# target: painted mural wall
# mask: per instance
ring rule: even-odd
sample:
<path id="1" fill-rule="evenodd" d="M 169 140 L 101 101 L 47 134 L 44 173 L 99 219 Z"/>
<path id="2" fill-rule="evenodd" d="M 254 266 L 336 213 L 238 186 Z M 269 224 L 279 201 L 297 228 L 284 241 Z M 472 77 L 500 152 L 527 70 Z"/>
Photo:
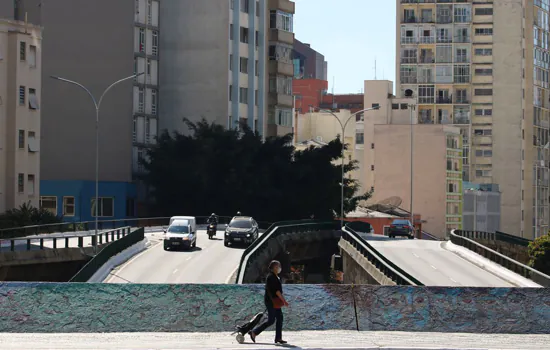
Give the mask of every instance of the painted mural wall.
<path id="1" fill-rule="evenodd" d="M 70 333 L 75 332 L 209 332 L 232 331 L 235 325 L 244 323 L 257 313 L 263 311 L 263 285 L 172 285 L 108 284 L 0 283 L 0 332 Z M 292 307 L 285 310 L 285 330 L 367 330 L 509 333 L 550 333 L 550 289 L 531 289 L 437 288 L 330 285 L 285 285 L 285 293 Z"/>

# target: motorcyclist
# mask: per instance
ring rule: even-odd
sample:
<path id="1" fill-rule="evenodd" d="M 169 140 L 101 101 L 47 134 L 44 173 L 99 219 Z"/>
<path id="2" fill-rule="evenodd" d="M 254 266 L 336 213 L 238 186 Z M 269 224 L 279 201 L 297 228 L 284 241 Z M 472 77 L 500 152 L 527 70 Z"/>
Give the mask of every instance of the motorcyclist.
<path id="1" fill-rule="evenodd" d="M 214 213 L 212 213 L 208 219 L 208 224 L 212 224 L 217 225 L 218 223 L 218 216 Z"/>

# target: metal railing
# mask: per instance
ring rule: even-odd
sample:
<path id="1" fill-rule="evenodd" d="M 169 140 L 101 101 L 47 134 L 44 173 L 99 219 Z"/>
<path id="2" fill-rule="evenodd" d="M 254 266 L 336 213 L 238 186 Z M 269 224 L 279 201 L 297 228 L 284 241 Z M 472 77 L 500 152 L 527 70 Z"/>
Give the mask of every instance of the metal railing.
<path id="1" fill-rule="evenodd" d="M 454 244 L 460 245 L 504 267 L 545 287 L 550 287 L 550 276 L 547 275 L 519 262 L 508 257 L 473 240 L 462 235 L 462 232 L 472 232 L 470 231 L 452 230 L 450 234 L 450 241 Z M 488 232 L 486 237 L 490 237 Z"/>
<path id="2" fill-rule="evenodd" d="M 309 220 L 297 220 L 293 221 L 277 222 L 272 224 L 260 238 L 256 240 L 243 252 L 237 273 L 236 284 L 243 284 L 246 270 L 254 258 L 259 255 L 262 250 L 262 246 L 269 240 L 284 234 L 308 232 L 316 232 L 324 230 L 335 230 L 340 228 L 340 221 L 334 221 L 324 222 Z"/>
<path id="3" fill-rule="evenodd" d="M 34 236 L 46 234 L 72 232 L 91 231 L 95 229 L 95 221 L 82 221 L 80 222 L 65 222 L 59 223 L 18 227 L 0 229 L 0 240 L 28 236 Z M 130 226 L 133 227 L 158 227 L 167 226 L 171 217 L 150 217 L 146 218 L 134 218 L 110 220 L 100 220 L 98 223 L 98 230 L 111 229 Z M 219 224 L 228 224 L 234 216 L 218 216 L 219 220 Z M 198 225 L 205 224 L 209 216 L 195 216 Z M 269 222 L 257 221 L 261 228 L 269 227 Z"/>
<path id="4" fill-rule="evenodd" d="M 135 244 L 141 241 L 145 238 L 144 233 L 144 228 L 138 228 L 131 231 L 129 227 L 124 229 L 124 233 L 123 236 L 107 245 L 96 255 L 74 276 L 68 282 L 87 282 L 109 259 Z"/>
<path id="5" fill-rule="evenodd" d="M 463 237 L 468 238 L 474 240 L 485 240 L 494 242 L 498 241 L 521 246 L 528 247 L 531 240 L 497 231 L 493 233 L 487 232 L 478 231 L 474 231 L 456 230 L 455 234 L 457 234 Z"/>
<path id="6" fill-rule="evenodd" d="M 69 234 L 69 235 L 61 233 L 58 235 L 51 235 L 35 237 L 13 238 L 5 240 L 2 244 L 6 244 L 6 240 L 8 243 L 9 251 L 15 251 L 17 247 L 25 246 L 25 250 L 29 251 L 38 243 L 39 250 L 50 249 L 72 248 L 71 247 L 70 243 L 72 239 L 77 239 L 77 243 L 76 247 L 81 248 L 85 247 L 85 239 L 90 237 L 90 245 L 94 246 L 112 242 L 121 238 L 130 233 L 130 227 L 124 227 L 122 228 L 114 229 L 98 233 L 97 236 L 88 233 L 80 234 Z M 52 246 L 45 247 L 45 242 L 52 242 Z M 22 244 L 18 244 L 18 242 L 25 242 Z"/>
<path id="7" fill-rule="evenodd" d="M 342 238 L 352 245 L 356 249 L 372 264 L 380 271 L 398 285 L 425 286 L 421 282 L 403 270 L 384 256 L 373 247 L 356 232 L 347 226 L 342 229 Z"/>

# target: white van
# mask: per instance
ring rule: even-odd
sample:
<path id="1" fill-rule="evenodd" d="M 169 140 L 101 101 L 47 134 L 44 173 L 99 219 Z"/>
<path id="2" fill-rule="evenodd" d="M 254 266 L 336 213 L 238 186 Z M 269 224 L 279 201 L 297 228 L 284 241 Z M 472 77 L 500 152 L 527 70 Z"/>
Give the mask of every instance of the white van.
<path id="1" fill-rule="evenodd" d="M 197 237 L 196 232 L 193 231 L 192 226 L 192 220 L 186 219 L 181 220 L 179 219 L 171 220 L 171 224 L 165 232 L 164 243 L 164 250 L 181 248 L 188 249 L 196 247 Z"/>
<path id="2" fill-rule="evenodd" d="M 170 218 L 170 222 L 169 225 L 172 225 L 173 222 L 177 220 L 180 221 L 186 220 L 188 221 L 190 226 L 191 226 L 191 231 L 194 233 L 196 233 L 196 218 L 191 216 L 175 216 Z"/>

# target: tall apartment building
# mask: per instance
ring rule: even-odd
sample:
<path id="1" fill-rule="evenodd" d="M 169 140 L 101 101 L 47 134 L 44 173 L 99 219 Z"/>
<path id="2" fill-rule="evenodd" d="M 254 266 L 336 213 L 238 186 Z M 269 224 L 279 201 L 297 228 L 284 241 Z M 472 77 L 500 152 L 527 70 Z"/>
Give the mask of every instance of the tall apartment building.
<path id="1" fill-rule="evenodd" d="M 294 36 L 292 30 L 294 3 L 287 0 L 243 0 L 209 1 L 181 0 L 161 2 L 161 37 L 160 47 L 162 60 L 160 73 L 161 85 L 161 107 L 160 130 L 188 132 L 183 118 L 198 122 L 201 118 L 232 128 L 238 128 L 242 122 L 266 136 L 292 131 L 292 74 L 291 53 Z"/>
<path id="2" fill-rule="evenodd" d="M 454 124 L 461 127 L 463 136 L 464 180 L 480 183 L 495 183 L 500 186 L 502 211 L 500 230 L 531 239 L 547 232 L 549 227 L 549 129 L 550 125 L 549 78 L 550 58 L 549 51 L 549 2 L 545 0 L 526 1 L 522 0 L 447 1 L 437 0 L 397 0 L 397 91 L 412 90 L 418 105 L 418 122 L 432 124 Z"/>
<path id="3" fill-rule="evenodd" d="M 41 115 L 40 103 L 42 90 L 41 85 L 41 52 L 42 28 L 19 21 L 0 19 L 0 213 L 29 202 L 36 208 L 39 203 L 40 175 L 40 137 Z"/>
<path id="4" fill-rule="evenodd" d="M 147 145 L 153 143 L 157 132 L 158 92 L 159 0 L 59 0 L 52 1 L 20 0 L 1 7 L 0 17 L 27 19 L 44 27 L 42 62 L 42 92 L 41 182 L 40 205 L 71 221 L 92 220 L 95 215 L 92 208 L 95 198 L 95 109 L 89 96 L 80 88 L 49 78 L 53 75 L 76 81 L 84 85 L 98 98 L 109 85 L 136 72 L 145 72 L 144 76 L 118 85 L 108 92 L 101 104 L 99 122 L 99 194 L 97 215 L 105 219 L 135 217 L 137 192 L 132 176 L 139 172 L 138 159 Z"/>
<path id="5" fill-rule="evenodd" d="M 294 42 L 293 58 L 294 64 L 294 75 L 295 79 L 305 79 L 328 80 L 327 77 L 328 64 L 323 55 L 311 48 L 311 45 L 295 39 Z"/>

